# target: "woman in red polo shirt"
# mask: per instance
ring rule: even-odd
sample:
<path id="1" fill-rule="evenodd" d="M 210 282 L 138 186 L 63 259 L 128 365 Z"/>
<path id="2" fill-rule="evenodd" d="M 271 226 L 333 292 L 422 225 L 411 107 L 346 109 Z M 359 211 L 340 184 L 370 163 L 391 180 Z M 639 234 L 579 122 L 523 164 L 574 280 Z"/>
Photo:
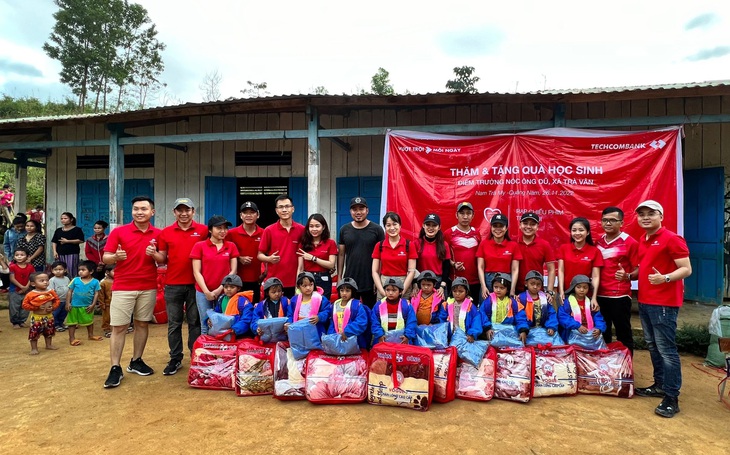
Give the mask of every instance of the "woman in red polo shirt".
<path id="1" fill-rule="evenodd" d="M 218 297 L 223 292 L 222 279 L 228 275 L 235 275 L 237 270 L 237 259 L 239 255 L 238 249 L 233 242 L 224 240 L 232 224 L 223 217 L 216 215 L 209 219 L 208 224 L 209 238 L 193 245 L 190 255 L 192 262 L 193 273 L 196 283 L 196 301 L 201 322 L 201 334 L 208 334 L 207 318 L 207 310 L 214 308 Z"/>
<path id="2" fill-rule="evenodd" d="M 406 299 L 410 298 L 410 288 L 416 272 L 417 251 L 410 240 L 404 239 L 401 235 L 401 218 L 396 212 L 388 212 L 383 218 L 383 224 L 387 238 L 376 244 L 373 251 L 372 275 L 378 295 L 378 301 L 386 296 L 383 284 L 388 278 L 395 277 L 403 279 L 404 283 L 404 292 L 402 297 Z"/>
<path id="3" fill-rule="evenodd" d="M 523 259 L 518 244 L 510 239 L 508 231 L 508 218 L 500 213 L 493 216 L 490 222 L 490 235 L 480 243 L 477 253 L 477 266 L 481 287 L 481 292 L 483 301 L 493 291 L 492 282 L 496 273 L 504 273 L 512 277 L 510 296 L 514 296 L 519 272 L 519 261 Z"/>
<path id="4" fill-rule="evenodd" d="M 300 241 L 301 247 L 297 250 L 298 260 L 298 265 L 297 276 L 304 271 L 310 272 L 314 276 L 315 282 L 315 286 L 321 288 L 325 297 L 330 298 L 332 290 L 332 283 L 330 271 L 335 267 L 338 248 L 336 242 L 330 238 L 330 232 L 325 218 L 320 213 L 315 213 L 308 218 L 305 228 Z"/>
<path id="5" fill-rule="evenodd" d="M 418 257 L 416 269 L 420 271 L 430 270 L 434 272 L 437 276 L 438 281 L 435 287 L 440 298 L 444 300 L 448 296 L 447 287 L 451 272 L 451 249 L 449 243 L 444 240 L 444 235 L 440 228 L 441 226 L 440 217 L 434 213 L 430 213 L 425 218 L 418 239 L 415 243 Z"/>
<path id="6" fill-rule="evenodd" d="M 589 222 L 585 217 L 573 218 L 569 225 L 570 235 L 570 243 L 561 245 L 558 250 L 556 256 L 558 260 L 558 284 L 561 303 L 565 298 L 565 286 L 577 275 L 583 275 L 591 277 L 592 290 L 591 301 L 592 308 L 598 311 L 597 295 L 600 279 L 600 269 L 604 264 L 602 254 L 594 245 L 591 235 Z"/>

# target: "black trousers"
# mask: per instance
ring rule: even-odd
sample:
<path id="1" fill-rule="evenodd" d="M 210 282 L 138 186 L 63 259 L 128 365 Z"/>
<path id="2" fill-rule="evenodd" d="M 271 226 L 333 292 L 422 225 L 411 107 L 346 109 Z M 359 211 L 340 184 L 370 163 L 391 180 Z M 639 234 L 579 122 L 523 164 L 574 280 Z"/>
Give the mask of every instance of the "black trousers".
<path id="1" fill-rule="evenodd" d="M 633 336 L 631 328 L 631 314 L 632 302 L 631 297 L 627 296 L 621 297 L 604 297 L 598 296 L 597 299 L 600 309 L 601 314 L 605 320 L 607 328 L 603 335 L 605 342 L 610 344 L 613 335 L 612 326 L 615 327 L 616 339 L 622 343 L 633 353 L 634 347 Z"/>

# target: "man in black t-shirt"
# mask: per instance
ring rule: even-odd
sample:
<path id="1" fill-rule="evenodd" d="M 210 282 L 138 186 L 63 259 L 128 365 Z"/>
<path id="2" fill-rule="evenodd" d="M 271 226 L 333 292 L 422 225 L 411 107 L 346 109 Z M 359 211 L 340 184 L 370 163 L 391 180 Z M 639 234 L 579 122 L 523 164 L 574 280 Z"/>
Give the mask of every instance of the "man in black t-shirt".
<path id="1" fill-rule="evenodd" d="M 337 264 L 339 279 L 347 277 L 354 279 L 358 286 L 361 302 L 372 309 L 376 301 L 372 272 L 372 255 L 376 244 L 384 240 L 385 236 L 382 227 L 368 220 L 367 216 L 369 211 L 366 199 L 362 197 L 354 197 L 350 203 L 350 211 L 353 221 L 341 227 L 339 233 L 339 248 Z"/>

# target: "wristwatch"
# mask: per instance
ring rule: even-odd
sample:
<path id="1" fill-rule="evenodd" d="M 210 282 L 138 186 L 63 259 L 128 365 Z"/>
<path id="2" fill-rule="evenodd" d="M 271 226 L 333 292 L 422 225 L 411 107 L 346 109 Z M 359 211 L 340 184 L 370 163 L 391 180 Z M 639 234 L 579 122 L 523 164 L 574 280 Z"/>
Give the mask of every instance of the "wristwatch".
<path id="1" fill-rule="evenodd" d="M 671 281 L 670 276 L 670 274 L 669 276 L 668 274 L 664 276 L 666 284 L 667 283 L 669 283 Z"/>

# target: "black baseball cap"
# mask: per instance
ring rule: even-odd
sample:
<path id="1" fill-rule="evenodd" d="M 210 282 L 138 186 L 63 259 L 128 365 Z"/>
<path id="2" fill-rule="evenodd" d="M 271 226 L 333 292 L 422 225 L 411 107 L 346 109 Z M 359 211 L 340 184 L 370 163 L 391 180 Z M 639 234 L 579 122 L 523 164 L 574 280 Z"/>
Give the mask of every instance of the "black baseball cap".
<path id="1" fill-rule="evenodd" d="M 500 213 L 495 215 L 494 215 L 490 221 L 490 224 L 503 224 L 504 226 L 508 226 L 508 220 L 506 216 Z"/>
<path id="2" fill-rule="evenodd" d="M 543 279 L 543 275 L 539 272 L 536 270 L 532 270 L 527 273 L 525 278 L 525 282 L 529 281 L 531 279 L 537 279 L 541 281 L 542 283 Z"/>
<path id="3" fill-rule="evenodd" d="M 425 270 L 419 274 L 416 279 L 416 282 L 419 283 L 424 280 L 428 280 L 433 282 L 435 284 L 437 283 L 439 279 L 438 278 L 434 272 L 430 270 Z"/>
<path id="4" fill-rule="evenodd" d="M 208 229 L 211 229 L 213 227 L 225 225 L 231 228 L 232 224 L 231 222 L 230 222 L 224 217 L 220 215 L 213 215 L 208 221 Z"/>
<path id="5" fill-rule="evenodd" d="M 463 286 L 466 290 L 468 293 L 470 290 L 469 284 L 467 279 L 463 277 L 457 277 L 453 280 L 452 285 L 452 289 L 456 287 L 457 286 Z"/>
<path id="6" fill-rule="evenodd" d="M 240 208 L 239 212 L 243 212 L 246 210 L 252 210 L 258 212 L 260 211 L 255 203 L 250 201 L 245 201 L 240 207 Z"/>
<path id="7" fill-rule="evenodd" d="M 367 208 L 368 208 L 368 204 L 366 199 L 363 197 L 358 196 L 353 198 L 352 198 L 350 202 L 350 208 L 357 205 L 361 205 Z"/>
<path id="8" fill-rule="evenodd" d="M 440 226 L 441 225 L 441 221 L 439 216 L 438 215 L 434 213 L 430 213 L 424 218 L 423 223 L 424 224 L 428 223 L 429 222 L 434 223 Z"/>
<path id="9" fill-rule="evenodd" d="M 536 213 L 532 212 L 526 212 L 521 216 L 520 220 L 521 222 L 527 220 L 532 220 L 537 223 L 541 222 L 539 217 Z"/>
<path id="10" fill-rule="evenodd" d="M 275 276 L 264 281 L 263 286 L 263 290 L 266 291 L 273 286 L 277 285 L 282 287 L 283 289 L 283 285 L 282 282 L 277 278 Z"/>

